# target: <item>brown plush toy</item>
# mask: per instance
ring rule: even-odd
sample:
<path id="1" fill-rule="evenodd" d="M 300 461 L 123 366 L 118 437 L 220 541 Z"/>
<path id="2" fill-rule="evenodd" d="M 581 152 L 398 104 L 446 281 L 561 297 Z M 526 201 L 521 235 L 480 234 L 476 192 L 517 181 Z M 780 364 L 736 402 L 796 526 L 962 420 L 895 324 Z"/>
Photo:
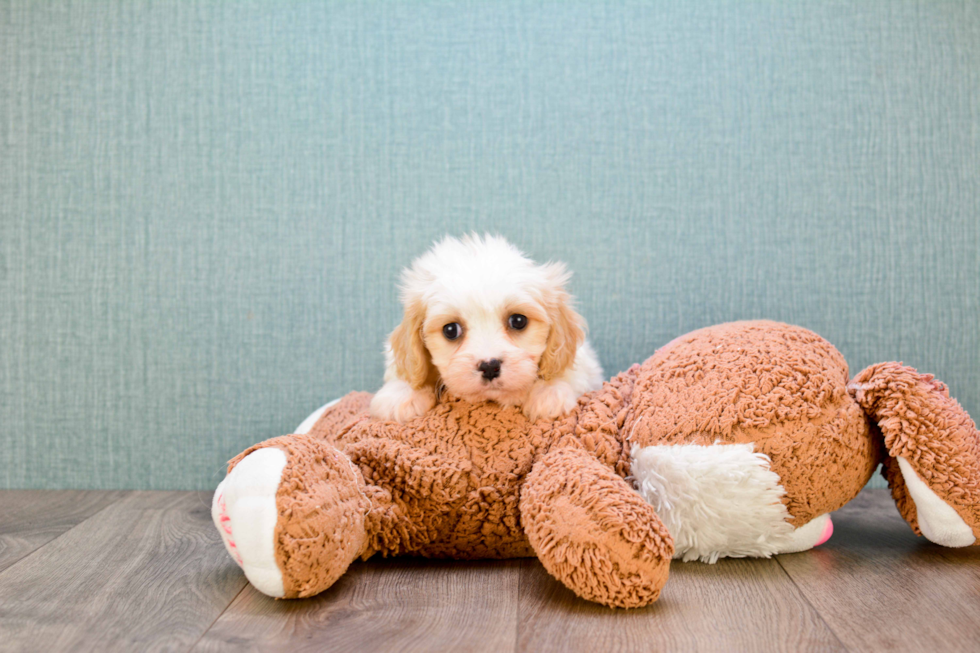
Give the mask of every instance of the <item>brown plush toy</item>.
<path id="1" fill-rule="evenodd" d="M 667 579 L 671 558 L 712 562 L 723 556 L 763 556 L 809 549 L 827 539 L 832 529 L 829 514 L 855 497 L 881 462 L 900 512 L 915 531 L 944 546 L 970 546 L 980 534 L 980 436 L 973 422 L 940 382 L 895 362 L 872 365 L 850 381 L 846 362 L 833 346 L 809 330 L 773 322 L 739 322 L 707 328 L 682 336 L 580 400 L 574 411 L 560 420 L 529 423 L 519 410 L 490 403 L 470 404 L 446 395 L 429 413 L 406 425 L 369 419 L 367 393 L 351 393 L 322 412 L 308 432 L 275 438 L 251 447 L 230 462 L 228 475 L 215 492 L 212 514 L 227 547 L 257 589 L 274 597 L 308 597 L 327 589 L 358 558 L 404 554 L 460 558 L 502 558 L 537 555 L 547 570 L 581 597 L 613 607 L 639 607 L 655 601 Z"/>

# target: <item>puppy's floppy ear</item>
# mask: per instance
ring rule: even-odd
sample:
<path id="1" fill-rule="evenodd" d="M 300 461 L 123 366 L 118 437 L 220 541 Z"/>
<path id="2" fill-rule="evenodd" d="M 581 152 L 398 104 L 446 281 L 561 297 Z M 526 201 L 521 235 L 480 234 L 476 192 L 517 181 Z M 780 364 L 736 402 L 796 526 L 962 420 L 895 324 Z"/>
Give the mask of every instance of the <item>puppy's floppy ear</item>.
<path id="1" fill-rule="evenodd" d="M 397 375 L 415 389 L 420 389 L 426 384 L 432 374 L 433 368 L 430 355 L 425 345 L 423 337 L 423 326 L 425 315 L 425 309 L 422 301 L 416 300 L 406 304 L 403 321 L 394 329 L 390 336 L 390 342 Z"/>
<path id="2" fill-rule="evenodd" d="M 572 307 L 572 299 L 563 288 L 571 276 L 562 263 L 550 263 L 542 267 L 546 279 L 545 306 L 550 323 L 550 329 L 545 349 L 539 362 L 539 376 L 546 381 L 550 381 L 559 376 L 574 362 L 578 346 L 585 340 L 586 321 Z"/>

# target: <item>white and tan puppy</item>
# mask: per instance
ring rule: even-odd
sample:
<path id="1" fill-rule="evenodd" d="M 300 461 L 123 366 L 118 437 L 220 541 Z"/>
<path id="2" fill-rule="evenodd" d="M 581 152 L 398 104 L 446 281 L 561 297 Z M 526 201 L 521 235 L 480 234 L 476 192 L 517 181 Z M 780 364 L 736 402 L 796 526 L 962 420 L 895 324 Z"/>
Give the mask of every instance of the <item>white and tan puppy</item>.
<path id="1" fill-rule="evenodd" d="M 402 273 L 401 299 L 404 306 L 404 320 L 391 333 L 386 348 L 385 383 L 371 401 L 371 415 L 404 423 L 432 408 L 441 385 L 456 396 L 472 402 L 493 401 L 508 406 L 520 406 L 529 419 L 555 418 L 573 409 L 579 396 L 601 386 L 604 377 L 597 356 L 585 338 L 586 321 L 572 308 L 572 297 L 563 289 L 571 275 L 561 263 L 536 264 L 501 237 L 469 235 L 461 239 L 446 237 Z"/>

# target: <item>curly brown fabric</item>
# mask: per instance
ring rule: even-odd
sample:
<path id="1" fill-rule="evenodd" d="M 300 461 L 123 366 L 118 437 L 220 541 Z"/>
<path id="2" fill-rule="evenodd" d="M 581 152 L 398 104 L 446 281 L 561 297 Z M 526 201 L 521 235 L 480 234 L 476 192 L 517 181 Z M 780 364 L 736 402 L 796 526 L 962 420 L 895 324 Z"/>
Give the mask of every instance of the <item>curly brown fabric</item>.
<path id="1" fill-rule="evenodd" d="M 841 508 L 868 482 L 880 459 L 880 446 L 871 436 L 865 415 L 847 394 L 848 368 L 840 353 L 824 339 L 806 329 L 773 322 L 762 321 L 725 324 L 695 331 L 669 343 L 637 369 L 632 413 L 623 428 L 628 442 L 641 446 L 672 444 L 754 443 L 755 450 L 768 456 L 786 491 L 784 501 L 796 527 L 801 526 L 815 517 Z"/>
<path id="2" fill-rule="evenodd" d="M 858 375 L 857 402 L 848 391 L 848 365 L 833 346 L 809 330 L 761 320 L 720 325 L 684 335 L 580 399 L 571 414 L 554 421 L 529 422 L 519 410 L 490 403 L 471 404 L 445 394 L 430 412 L 405 425 L 368 418 L 369 393 L 351 393 L 325 412 L 307 436 L 283 436 L 252 447 L 231 462 L 229 469 L 258 446 L 277 446 L 288 456 L 277 498 L 276 558 L 285 576 L 288 596 L 308 596 L 329 587 L 357 556 L 414 554 L 428 557 L 499 558 L 538 555 L 549 572 L 584 598 L 617 607 L 637 607 L 655 601 L 667 577 L 674 542 L 656 513 L 629 484 L 632 448 L 676 444 L 750 444 L 767 456 L 785 491 L 783 499 L 794 527 L 841 507 L 861 490 L 882 458 L 882 438 L 891 456 L 906 456 L 933 490 L 948 500 L 975 529 L 980 520 L 980 440 L 971 420 L 938 382 L 893 363 L 874 366 Z M 888 456 L 884 464 L 900 509 L 915 527 L 914 506 Z"/>
<path id="3" fill-rule="evenodd" d="M 870 366 L 856 376 L 851 386 L 857 401 L 877 422 L 890 458 L 905 457 L 922 481 L 943 500 L 972 528 L 974 536 L 980 538 L 980 434 L 971 418 L 955 399 L 951 398 L 947 386 L 930 375 L 920 373 L 910 367 L 891 362 Z M 884 469 L 898 508 L 915 531 L 920 533 L 916 519 L 915 509 L 896 463 L 890 459 Z"/>
<path id="4" fill-rule="evenodd" d="M 327 442 L 304 436 L 283 436 L 268 440 L 252 447 L 230 463 L 229 470 L 246 455 L 260 448 L 275 447 L 285 452 L 287 460 L 276 498 L 279 515 L 274 536 L 276 561 L 283 575 L 285 598 L 302 598 L 312 596 L 331 586 L 363 550 L 366 541 L 365 514 L 369 507 L 363 480 L 345 456 Z"/>
<path id="5" fill-rule="evenodd" d="M 670 561 L 674 552 L 672 539 L 653 509 L 618 475 L 584 449 L 555 449 L 537 463 L 522 488 L 520 504 L 524 528 L 541 562 L 550 573 L 583 598 L 613 607 L 643 606 L 655 601 L 668 577 Z"/>

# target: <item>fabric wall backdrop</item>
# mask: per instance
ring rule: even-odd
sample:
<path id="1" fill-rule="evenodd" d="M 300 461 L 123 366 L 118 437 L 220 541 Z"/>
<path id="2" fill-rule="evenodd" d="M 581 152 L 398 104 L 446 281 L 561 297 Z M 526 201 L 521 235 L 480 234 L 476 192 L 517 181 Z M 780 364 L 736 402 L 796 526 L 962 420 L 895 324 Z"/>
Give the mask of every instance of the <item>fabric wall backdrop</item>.
<path id="1" fill-rule="evenodd" d="M 350 3 L 122 0 L 109 2 L 0 2 L 0 488 L 211 488 L 222 478 L 225 461 L 248 444 L 288 431 L 322 402 L 352 389 L 376 389 L 382 374 L 381 341 L 398 320 L 396 273 L 440 234 L 488 230 L 506 235 L 537 259 L 565 259 L 576 272 L 573 284 L 607 374 L 618 372 L 682 332 L 722 321 L 765 317 L 806 325 L 838 345 L 855 371 L 877 360 L 900 360 L 938 375 L 973 415 L 980 415 L 980 8 L 976 2 L 690 2 Z"/>

